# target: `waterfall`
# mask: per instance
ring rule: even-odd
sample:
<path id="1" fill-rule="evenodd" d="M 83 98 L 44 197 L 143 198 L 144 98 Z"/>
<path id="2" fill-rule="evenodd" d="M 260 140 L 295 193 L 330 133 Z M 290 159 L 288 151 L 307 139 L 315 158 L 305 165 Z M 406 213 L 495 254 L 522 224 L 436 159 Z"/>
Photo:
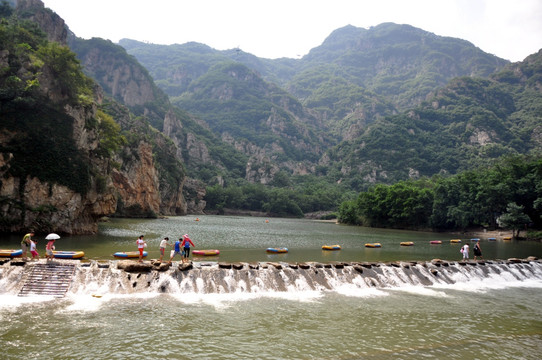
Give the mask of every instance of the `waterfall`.
<path id="1" fill-rule="evenodd" d="M 100 262 L 92 261 L 84 263 L 77 261 L 75 275 L 68 293 L 76 295 L 99 294 L 157 294 L 164 293 L 176 295 L 193 294 L 246 294 L 320 291 L 336 291 L 347 285 L 351 289 L 392 289 L 406 287 L 443 287 L 463 285 L 472 282 L 500 284 L 499 286 L 515 286 L 527 281 L 542 282 L 542 261 L 511 259 L 506 261 L 450 262 L 439 260 L 428 262 L 358 263 L 305 263 L 301 264 L 283 263 L 247 263 L 227 264 L 207 262 L 194 262 L 188 270 L 175 266 L 165 271 L 129 272 L 117 268 L 117 261 Z M 0 266 L 0 294 L 16 294 L 20 289 L 32 265 L 20 266 L 11 266 L 8 262 Z"/>

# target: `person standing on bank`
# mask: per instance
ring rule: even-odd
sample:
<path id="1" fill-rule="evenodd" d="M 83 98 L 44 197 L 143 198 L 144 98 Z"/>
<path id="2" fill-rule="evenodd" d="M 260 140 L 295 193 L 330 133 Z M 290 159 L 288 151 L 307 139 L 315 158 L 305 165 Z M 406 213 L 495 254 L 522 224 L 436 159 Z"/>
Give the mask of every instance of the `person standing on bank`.
<path id="1" fill-rule="evenodd" d="M 24 236 L 21 242 L 22 256 L 23 259 L 28 259 L 27 254 L 27 253 L 29 250 L 33 239 L 31 238 L 34 236 L 34 232 L 32 229 L 30 232 L 25 235 Z"/>
<path id="2" fill-rule="evenodd" d="M 483 259 L 480 244 L 480 240 L 478 240 L 474 246 L 473 249 L 474 256 L 474 260 L 478 259 L 476 258 L 479 257 L 481 259 Z"/>
<path id="3" fill-rule="evenodd" d="M 146 246 L 146 242 L 143 240 L 144 236 L 145 235 L 141 235 L 136 241 L 137 247 L 138 245 L 139 254 L 139 258 L 138 262 L 140 263 L 142 262 L 144 249 Z"/>
<path id="4" fill-rule="evenodd" d="M 188 261 L 188 260 L 190 253 L 190 246 L 195 247 L 195 246 L 187 234 L 186 234 L 182 236 L 183 240 L 181 246 L 183 247 L 184 251 L 183 258 L 183 262 Z"/>

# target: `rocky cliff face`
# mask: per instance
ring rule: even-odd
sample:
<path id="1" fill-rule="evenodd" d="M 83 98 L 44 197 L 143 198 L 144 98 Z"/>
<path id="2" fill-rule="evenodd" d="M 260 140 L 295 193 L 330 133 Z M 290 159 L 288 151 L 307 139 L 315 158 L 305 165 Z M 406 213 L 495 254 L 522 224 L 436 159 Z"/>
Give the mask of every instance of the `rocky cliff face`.
<path id="1" fill-rule="evenodd" d="M 153 80 L 144 68 L 130 57 L 122 48 L 107 41 L 99 39 L 83 40 L 74 38 L 69 42 L 80 59 L 86 73 L 96 79 L 106 93 L 126 105 L 131 112 L 147 121 L 162 133 L 154 133 L 144 130 L 154 143 L 153 154 L 159 149 L 174 162 L 179 162 L 178 166 L 182 167 L 183 161 L 190 161 L 202 164 L 211 163 L 212 159 L 206 146 L 197 136 L 184 128 L 181 119 L 177 116 L 165 94 L 155 86 Z M 204 205 L 205 185 L 196 181 L 185 181 L 184 176 L 175 183 L 171 183 L 171 174 L 155 162 L 151 164 L 157 168 L 156 193 L 160 196 L 159 203 L 141 204 L 140 200 L 146 197 L 133 198 L 134 189 L 145 188 L 134 183 L 131 187 L 132 191 L 121 191 L 122 205 L 119 211 L 119 215 L 134 216 L 140 210 L 142 217 L 149 214 L 182 215 L 189 213 L 202 213 Z M 127 184 L 121 178 L 130 179 L 136 177 L 134 170 L 146 168 L 131 165 L 124 170 L 127 176 L 114 175 L 120 187 Z M 126 131 L 130 131 L 134 125 L 129 119 L 116 119 Z M 195 187 L 189 191 L 184 191 L 185 183 Z"/>
<path id="2" fill-rule="evenodd" d="M 106 177 L 91 176 L 87 192 L 83 194 L 64 185 L 49 181 L 43 180 L 35 176 L 20 177 L 9 175 L 12 167 L 18 167 L 17 160 L 13 153 L 0 153 L 0 198 L 2 199 L 0 209 L 0 231 L 21 232 L 32 228 L 37 232 L 82 233 L 93 233 L 97 231 L 97 219 L 103 216 L 112 214 L 116 211 L 117 198 L 111 181 Z M 91 153 L 96 147 L 96 134 L 84 127 L 89 116 L 93 116 L 96 107 L 84 108 L 65 105 L 65 112 L 70 115 L 75 143 L 82 153 Z M 0 131 L 0 138 L 4 144 L 19 142 L 21 134 L 14 132 L 2 127 Z M 96 173 L 107 174 L 107 163 L 99 159 L 89 156 L 88 161 Z M 24 146 L 32 146 L 31 143 Z"/>
<path id="3" fill-rule="evenodd" d="M 82 64 L 84 68 L 90 71 L 90 75 L 97 80 L 109 95 L 129 107 L 137 105 L 142 105 L 155 100 L 152 84 L 147 73 L 143 69 L 142 67 L 134 64 L 128 64 L 120 57 L 115 57 L 113 54 L 101 51 L 99 48 L 91 48 L 82 59 Z"/>
<path id="4" fill-rule="evenodd" d="M 17 64 L 20 68 L 14 71 L 23 82 L 37 77 L 39 81 L 38 93 L 40 98 L 50 102 L 51 111 L 57 111 L 62 118 L 62 125 L 71 130 L 67 142 L 74 145 L 77 156 L 83 158 L 88 167 L 84 192 L 54 180 L 28 175 L 14 176 L 20 166 L 21 154 L 1 150 L 6 148 L 0 147 L 0 231 L 13 232 L 22 232 L 32 228 L 38 233 L 53 232 L 72 234 L 96 232 L 98 218 L 112 214 L 132 216 L 185 215 L 189 208 L 183 194 L 185 179 L 177 149 L 168 138 L 148 125 L 144 120 L 134 120 L 128 109 L 107 99 L 109 109 L 114 109 L 114 120 L 120 124 L 122 129 L 139 139 L 136 144 L 129 143 L 111 158 L 99 154 L 100 136 L 97 127 L 90 125 L 96 123 L 98 109 L 106 98 L 100 87 L 95 86 L 92 101 L 82 103 L 72 99 L 62 91 L 60 83 L 46 65 L 39 69 L 31 68 L 23 61 L 13 62 L 13 57 L 9 50 L 0 48 L 0 66 L 10 68 Z M 138 71 L 128 68 L 119 68 L 112 78 L 111 87 L 116 95 L 129 104 L 147 103 L 152 98 L 152 86 L 138 80 Z M 66 45 L 67 30 L 62 19 L 43 7 L 40 0 L 21 0 L 17 9 L 26 13 L 26 18 L 36 21 L 52 41 Z M 14 147 L 33 147 L 33 143 L 25 143 L 24 126 L 0 126 L 0 142 Z M 187 203 L 200 214 L 204 206 L 201 184 L 190 183 L 190 191 L 184 193 L 194 197 Z M 20 109 L 29 113 L 33 111 L 30 103 Z M 9 99 L 1 98 L 3 104 L 15 107 L 23 105 L 9 105 Z M 170 113 L 170 121 L 175 122 L 175 115 Z M 44 117 L 40 123 L 45 124 L 50 120 Z M 68 162 L 73 159 L 57 159 Z M 67 173 L 67 177 L 75 175 Z"/>
<path id="5" fill-rule="evenodd" d="M 40 0 L 16 0 L 17 8 L 18 13 L 23 14 L 23 16 L 28 16 L 28 19 L 38 24 L 40 27 L 46 34 L 49 41 L 56 42 L 66 45 L 68 30 L 63 19 L 51 10 L 45 8 L 43 2 Z"/>

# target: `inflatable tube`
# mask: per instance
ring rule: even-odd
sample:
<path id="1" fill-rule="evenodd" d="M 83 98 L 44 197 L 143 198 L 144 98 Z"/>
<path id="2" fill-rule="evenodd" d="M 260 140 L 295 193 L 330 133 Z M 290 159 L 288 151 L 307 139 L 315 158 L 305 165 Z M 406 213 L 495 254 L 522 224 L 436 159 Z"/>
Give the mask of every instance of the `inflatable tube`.
<path id="1" fill-rule="evenodd" d="M 476 242 L 481 240 L 478 238 L 471 238 L 470 241 L 472 242 Z"/>
<path id="2" fill-rule="evenodd" d="M 487 239 L 489 241 L 496 241 L 496 238 L 492 237 Z"/>
<path id="3" fill-rule="evenodd" d="M 81 251 L 53 251 L 53 254 L 54 258 L 67 259 L 78 259 L 83 257 L 85 252 Z"/>
<path id="4" fill-rule="evenodd" d="M 193 250 L 192 253 L 193 255 L 202 256 L 215 256 L 220 254 L 220 251 L 215 249 L 211 249 L 213 250 Z"/>
<path id="5" fill-rule="evenodd" d="M 463 242 L 459 239 L 452 239 L 451 238 L 450 243 L 460 243 Z"/>
<path id="6" fill-rule="evenodd" d="M 442 244 L 442 241 L 438 240 L 434 240 L 429 242 L 431 243 L 429 244 Z"/>
<path id="7" fill-rule="evenodd" d="M 413 246 L 414 244 L 415 243 L 411 241 L 409 242 L 401 242 L 400 245 L 403 246 Z"/>
<path id="8" fill-rule="evenodd" d="M 112 255 L 116 258 L 139 258 L 139 251 L 132 251 L 130 252 L 117 252 Z M 147 257 L 148 254 L 145 250 L 143 253 L 143 257 Z"/>
<path id="9" fill-rule="evenodd" d="M 283 247 L 281 248 L 267 248 L 266 252 L 267 251 L 269 253 L 286 253 L 288 252 L 288 248 Z"/>
<path id="10" fill-rule="evenodd" d="M 0 257 L 17 257 L 22 256 L 22 249 L 14 250 L 16 249 L 0 249 Z"/>
<path id="11" fill-rule="evenodd" d="M 326 245 L 322 246 L 322 250 L 332 250 L 330 251 L 337 250 L 341 250 L 341 246 L 337 244 L 338 245 Z"/>
<path id="12" fill-rule="evenodd" d="M 367 243 L 366 242 L 365 247 L 374 248 L 380 248 L 381 246 L 381 244 L 379 243 Z"/>
<path id="13" fill-rule="evenodd" d="M 508 241 L 512 240 L 511 239 L 511 237 L 503 237 L 503 240 Z"/>

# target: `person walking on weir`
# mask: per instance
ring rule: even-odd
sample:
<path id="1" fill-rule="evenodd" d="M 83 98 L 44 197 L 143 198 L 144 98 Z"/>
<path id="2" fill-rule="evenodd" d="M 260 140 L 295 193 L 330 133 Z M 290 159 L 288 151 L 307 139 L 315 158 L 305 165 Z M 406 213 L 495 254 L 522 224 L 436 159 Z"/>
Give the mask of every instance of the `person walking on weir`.
<path id="1" fill-rule="evenodd" d="M 140 235 L 138 239 L 136 241 L 137 247 L 138 245 L 139 254 L 139 258 L 138 262 L 140 263 L 142 262 L 144 249 L 146 246 L 146 242 L 143 240 L 144 236 L 145 235 Z"/>
<path id="2" fill-rule="evenodd" d="M 29 251 L 33 239 L 31 238 L 34 236 L 34 232 L 32 229 L 30 232 L 25 235 L 24 236 L 21 242 L 22 256 L 23 259 L 27 260 L 28 259 L 27 252 Z"/>
<path id="3" fill-rule="evenodd" d="M 161 264 L 165 253 L 165 251 L 167 246 L 174 246 L 169 243 L 169 239 L 170 238 L 166 237 L 161 241 L 160 246 L 160 257 L 159 261 Z"/>
<path id="4" fill-rule="evenodd" d="M 463 255 L 463 260 L 468 260 L 469 258 L 469 246 L 468 244 L 464 244 L 460 251 Z"/>
<path id="5" fill-rule="evenodd" d="M 474 260 L 478 259 L 476 258 L 479 257 L 481 259 L 483 259 L 480 244 L 480 240 L 478 240 L 474 246 L 473 249 L 474 256 Z"/>
<path id="6" fill-rule="evenodd" d="M 191 240 L 188 236 L 188 234 L 184 234 L 182 238 L 183 238 L 182 244 L 181 244 L 183 248 L 183 262 L 189 261 L 188 260 L 190 253 L 190 246 L 195 247 L 195 246 Z"/>
<path id="7" fill-rule="evenodd" d="M 184 251 L 181 250 L 181 246 L 182 238 L 180 238 L 175 242 L 174 247 L 174 249 L 172 253 L 169 262 L 168 260 L 168 265 L 171 265 L 171 263 L 173 259 L 176 255 L 180 255 L 182 259 L 184 255 Z"/>

